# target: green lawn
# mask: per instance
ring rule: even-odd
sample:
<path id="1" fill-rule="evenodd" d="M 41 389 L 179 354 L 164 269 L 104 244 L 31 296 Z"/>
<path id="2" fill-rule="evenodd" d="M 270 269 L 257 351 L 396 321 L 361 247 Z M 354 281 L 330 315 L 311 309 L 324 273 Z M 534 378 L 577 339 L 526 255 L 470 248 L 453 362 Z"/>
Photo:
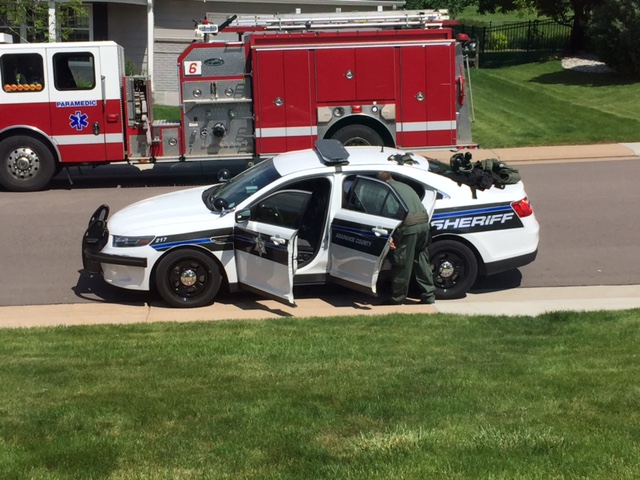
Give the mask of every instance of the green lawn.
<path id="1" fill-rule="evenodd" d="M 545 20 L 549 17 L 539 17 L 536 12 L 515 11 L 504 14 L 500 13 L 487 14 L 479 15 L 476 5 L 467 7 L 455 17 L 461 24 L 480 23 L 487 25 L 498 25 L 506 23 L 514 23 L 537 20 Z"/>
<path id="2" fill-rule="evenodd" d="M 472 127 L 473 140 L 486 148 L 628 142 L 640 142 L 640 83 L 632 83 L 614 74 L 583 73 L 563 69 L 559 60 L 495 69 L 471 69 L 471 80 L 475 111 L 475 121 Z"/>
<path id="3" fill-rule="evenodd" d="M 620 312 L 556 313 L 535 317 L 465 317 L 445 314 L 173 324 L 155 324 L 0 330 L 0 479 L 383 479 L 640 479 L 640 353 L 640 310 Z"/>

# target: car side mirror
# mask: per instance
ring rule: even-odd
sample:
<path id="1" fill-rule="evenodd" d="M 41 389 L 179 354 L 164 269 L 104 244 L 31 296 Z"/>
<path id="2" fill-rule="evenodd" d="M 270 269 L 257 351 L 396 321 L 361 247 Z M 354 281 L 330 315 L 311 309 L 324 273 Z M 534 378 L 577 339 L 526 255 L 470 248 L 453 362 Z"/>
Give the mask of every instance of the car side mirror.
<path id="1" fill-rule="evenodd" d="M 249 209 L 247 209 L 236 213 L 236 222 L 245 222 L 249 220 L 251 216 L 251 213 Z"/>
<path id="2" fill-rule="evenodd" d="M 222 198 L 216 198 L 213 203 L 213 207 L 218 211 L 223 211 L 227 209 L 228 209 L 228 202 L 226 199 Z"/>
<path id="3" fill-rule="evenodd" d="M 219 182 L 224 183 L 228 182 L 230 180 L 231 176 L 231 172 L 227 169 L 221 169 L 218 173 L 217 177 Z"/>

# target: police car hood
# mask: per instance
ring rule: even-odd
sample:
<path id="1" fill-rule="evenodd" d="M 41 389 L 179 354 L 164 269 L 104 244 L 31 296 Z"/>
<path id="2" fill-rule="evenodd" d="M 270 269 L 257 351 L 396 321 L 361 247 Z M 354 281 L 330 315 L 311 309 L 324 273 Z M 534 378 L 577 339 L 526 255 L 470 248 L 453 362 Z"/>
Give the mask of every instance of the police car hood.
<path id="1" fill-rule="evenodd" d="M 211 228 L 212 224 L 220 219 L 219 213 L 210 211 L 202 201 L 202 194 L 209 186 L 203 186 L 161 195 L 137 202 L 115 213 L 108 221 L 108 227 L 111 234 L 120 235 L 160 235 L 201 229 L 203 224 L 207 228 Z"/>

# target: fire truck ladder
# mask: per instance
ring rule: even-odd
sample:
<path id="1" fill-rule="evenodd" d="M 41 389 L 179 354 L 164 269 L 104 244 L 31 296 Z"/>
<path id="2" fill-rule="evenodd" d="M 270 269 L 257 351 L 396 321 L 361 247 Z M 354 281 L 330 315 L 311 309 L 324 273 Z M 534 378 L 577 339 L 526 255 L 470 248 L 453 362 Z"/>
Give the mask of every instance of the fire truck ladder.
<path id="1" fill-rule="evenodd" d="M 238 15 L 236 19 L 231 22 L 229 26 L 241 30 L 280 30 L 284 31 L 295 30 L 357 28 L 383 28 L 387 27 L 400 28 L 441 28 L 444 22 L 449 20 L 448 10 L 408 10 L 404 11 L 344 12 L 312 14 L 285 14 L 263 15 Z"/>

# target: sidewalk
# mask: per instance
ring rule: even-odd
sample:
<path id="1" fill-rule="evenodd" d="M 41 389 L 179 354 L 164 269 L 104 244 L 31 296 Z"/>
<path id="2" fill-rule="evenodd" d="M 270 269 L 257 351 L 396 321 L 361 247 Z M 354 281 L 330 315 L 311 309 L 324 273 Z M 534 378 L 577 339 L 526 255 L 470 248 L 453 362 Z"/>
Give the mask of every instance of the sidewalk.
<path id="1" fill-rule="evenodd" d="M 549 146 L 516 148 L 476 149 L 469 150 L 472 154 L 475 161 L 491 158 L 495 158 L 509 164 L 528 163 L 563 162 L 580 161 L 623 160 L 640 159 L 640 143 L 618 143 L 614 144 L 580 145 L 576 146 Z M 453 152 L 449 150 L 428 150 L 421 153 L 429 157 L 448 162 Z"/>
<path id="2" fill-rule="evenodd" d="M 640 308 L 640 285 L 623 286 L 599 286 L 543 288 L 523 288 L 468 295 L 465 299 L 437 301 L 434 305 L 410 304 L 398 306 L 379 305 L 376 299 L 346 291 L 343 295 L 330 295 L 328 299 L 306 298 L 298 300 L 296 308 L 275 301 L 256 298 L 244 299 L 241 293 L 207 307 L 191 309 L 173 309 L 158 305 L 130 305 L 99 303 L 90 303 L 59 305 L 44 305 L 13 307 L 0 307 L 0 328 L 41 327 L 45 326 L 149 323 L 154 322 L 189 322 L 246 319 L 306 318 L 326 316 L 384 315 L 389 313 L 426 314 L 445 313 L 467 315 L 533 316 L 552 311 L 582 311 L 615 310 Z"/>

